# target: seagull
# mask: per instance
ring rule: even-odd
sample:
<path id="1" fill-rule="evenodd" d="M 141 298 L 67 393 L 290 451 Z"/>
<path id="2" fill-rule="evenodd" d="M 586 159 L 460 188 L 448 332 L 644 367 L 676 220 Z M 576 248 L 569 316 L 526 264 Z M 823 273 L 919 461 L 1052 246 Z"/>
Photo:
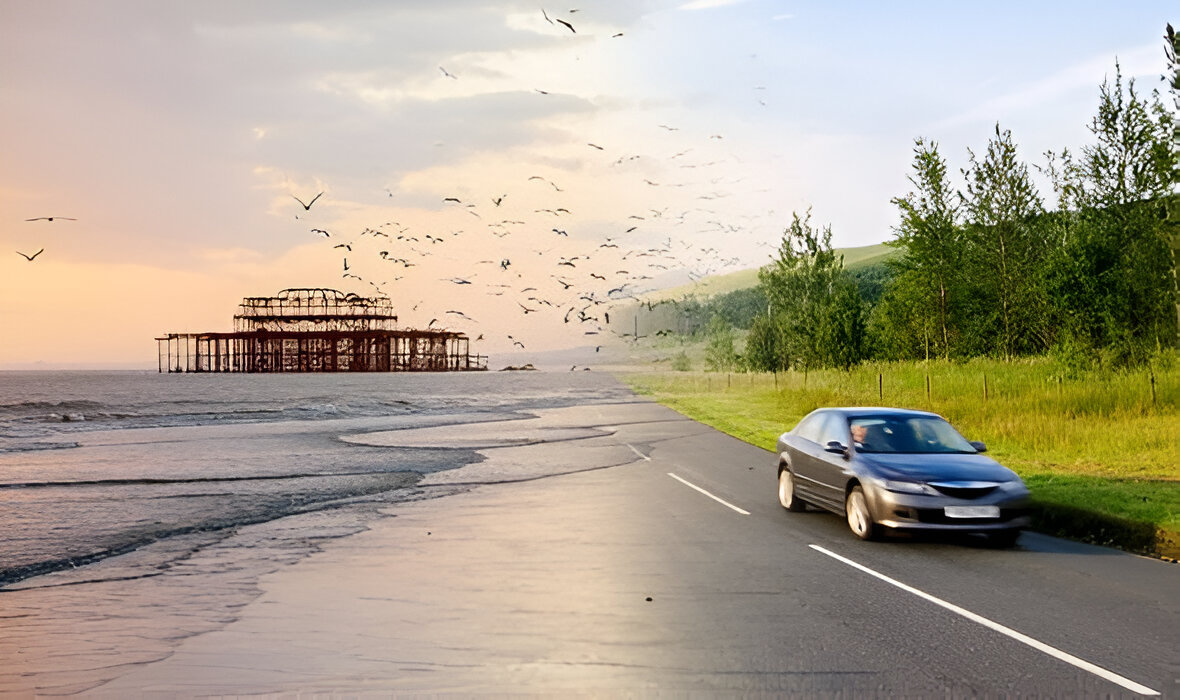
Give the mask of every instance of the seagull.
<path id="1" fill-rule="evenodd" d="M 457 277 L 452 278 L 444 278 L 443 281 L 449 281 L 459 285 L 468 284 L 473 284 L 469 280 Z"/>
<path id="2" fill-rule="evenodd" d="M 559 18 L 554 21 L 567 27 L 571 32 L 576 34 L 576 30 L 574 28 L 570 23 Z"/>
<path id="3" fill-rule="evenodd" d="M 32 261 L 42 253 L 43 253 L 44 249 L 43 248 L 31 255 L 31 256 L 20 251 L 14 251 L 23 256 L 28 261 Z"/>
<path id="4" fill-rule="evenodd" d="M 75 218 L 59 216 L 51 216 L 47 217 L 38 217 L 34 218 L 26 219 L 27 222 L 31 222 L 41 220 L 52 222 L 56 219 L 74 221 L 78 220 Z"/>
<path id="5" fill-rule="evenodd" d="M 305 211 L 310 210 L 311 206 L 317 201 L 320 196 L 324 193 L 322 191 L 311 199 L 310 203 L 305 203 L 300 199 L 294 195 L 290 195 L 294 198 L 304 207 Z"/>
<path id="6" fill-rule="evenodd" d="M 330 237 L 329 231 L 317 228 L 313 228 L 310 232 L 323 235 L 325 237 Z"/>
<path id="7" fill-rule="evenodd" d="M 334 246 L 334 248 L 344 248 L 348 251 L 351 252 L 352 250 L 351 245 L 347 243 L 342 243 Z"/>
<path id="8" fill-rule="evenodd" d="M 445 77 L 448 77 L 453 79 L 457 79 L 456 76 L 450 73 L 443 67 L 439 65 L 439 69 Z"/>
<path id="9" fill-rule="evenodd" d="M 604 150 L 604 148 L 603 147 L 593 143 L 588 143 L 587 145 L 592 147 L 598 150 Z"/>
<path id="10" fill-rule="evenodd" d="M 492 200 L 493 202 L 497 207 L 500 206 L 503 200 L 506 196 L 506 194 L 505 194 L 503 195 L 502 195 L 498 198 L 493 198 Z"/>

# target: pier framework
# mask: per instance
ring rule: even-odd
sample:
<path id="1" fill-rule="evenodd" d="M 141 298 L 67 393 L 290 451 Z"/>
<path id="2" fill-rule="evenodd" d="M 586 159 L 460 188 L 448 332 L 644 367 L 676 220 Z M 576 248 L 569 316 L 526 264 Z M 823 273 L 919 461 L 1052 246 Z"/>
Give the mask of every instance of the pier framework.
<path id="1" fill-rule="evenodd" d="M 486 371 L 487 357 L 470 354 L 468 337 L 464 333 L 445 330 L 400 329 L 389 298 L 370 298 L 323 288 L 285 289 L 273 297 L 246 297 L 234 318 L 234 332 L 170 333 L 157 338 L 160 372 L 244 372 L 249 373 L 310 372 Z"/>

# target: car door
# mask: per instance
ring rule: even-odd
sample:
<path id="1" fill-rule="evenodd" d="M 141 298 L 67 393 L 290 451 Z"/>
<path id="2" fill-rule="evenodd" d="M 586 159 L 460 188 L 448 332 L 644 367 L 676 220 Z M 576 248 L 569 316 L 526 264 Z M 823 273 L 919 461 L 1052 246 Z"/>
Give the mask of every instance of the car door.
<path id="1" fill-rule="evenodd" d="M 840 412 L 830 412 L 820 426 L 819 439 L 819 450 L 814 459 L 812 475 L 817 489 L 817 497 L 833 508 L 842 508 L 844 499 L 844 486 L 847 481 L 849 470 L 849 461 L 844 453 L 829 452 L 825 448 L 831 442 L 837 442 L 847 448 L 850 440 L 848 421 Z"/>
<path id="2" fill-rule="evenodd" d="M 804 499 L 815 502 L 822 497 L 823 489 L 819 488 L 818 475 L 823 447 L 820 440 L 824 425 L 830 416 L 830 412 L 821 412 L 809 416 L 805 423 L 800 425 L 791 443 L 793 450 L 790 458 L 792 470 L 795 476 L 795 488 Z"/>

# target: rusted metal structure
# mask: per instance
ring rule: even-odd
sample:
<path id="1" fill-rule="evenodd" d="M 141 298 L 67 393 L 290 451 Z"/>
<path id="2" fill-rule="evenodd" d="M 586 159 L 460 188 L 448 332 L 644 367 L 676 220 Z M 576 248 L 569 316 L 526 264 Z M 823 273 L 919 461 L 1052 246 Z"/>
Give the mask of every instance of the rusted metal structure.
<path id="1" fill-rule="evenodd" d="M 391 300 L 387 298 L 370 298 L 323 288 L 284 289 L 273 297 L 245 297 L 234 319 L 234 332 L 171 333 L 158 338 L 159 372 L 244 372 L 249 373 L 306 372 L 486 371 L 487 357 L 469 354 L 469 338 L 463 333 L 444 330 L 399 329 Z"/>

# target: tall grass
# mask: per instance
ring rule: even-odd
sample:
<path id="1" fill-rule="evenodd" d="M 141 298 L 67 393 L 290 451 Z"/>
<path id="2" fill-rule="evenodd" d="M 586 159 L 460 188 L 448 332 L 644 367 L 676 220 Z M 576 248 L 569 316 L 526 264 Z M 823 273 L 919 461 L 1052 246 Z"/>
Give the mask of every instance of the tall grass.
<path id="1" fill-rule="evenodd" d="M 1042 358 L 1017 362 L 992 361 L 864 364 L 849 371 L 828 370 L 771 374 L 637 372 L 623 376 L 637 392 L 649 395 L 694 418 L 772 451 L 777 437 L 814 408 L 833 405 L 889 406 L 929 410 L 944 416 L 970 439 L 985 441 L 990 455 L 1027 478 L 1035 498 L 1073 508 L 1088 509 L 1162 528 L 1162 539 L 1180 539 L 1180 369 L 1175 366 L 1114 372 L 1104 370 L 1068 377 L 1050 360 Z"/>

